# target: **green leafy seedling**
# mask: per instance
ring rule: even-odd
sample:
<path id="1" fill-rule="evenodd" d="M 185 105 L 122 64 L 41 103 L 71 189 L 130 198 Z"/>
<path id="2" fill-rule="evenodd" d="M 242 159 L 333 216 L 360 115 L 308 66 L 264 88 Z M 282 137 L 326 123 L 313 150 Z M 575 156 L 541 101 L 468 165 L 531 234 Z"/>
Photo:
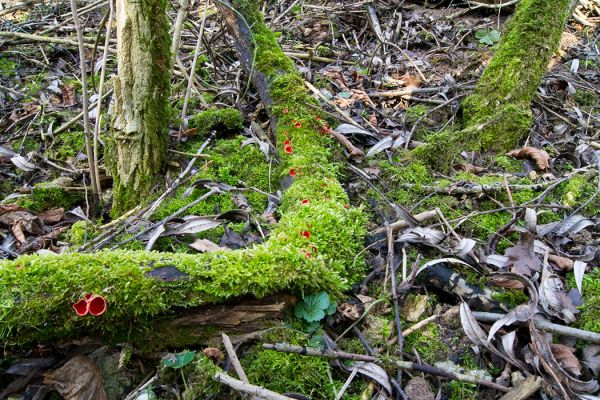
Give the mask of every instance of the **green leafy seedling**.
<path id="1" fill-rule="evenodd" d="M 185 350 L 179 353 L 169 354 L 162 359 L 164 367 L 175 369 L 179 369 L 191 363 L 193 360 L 196 353 L 197 352 Z"/>
<path id="2" fill-rule="evenodd" d="M 480 29 L 475 32 L 475 36 L 479 41 L 480 43 L 492 46 L 500 40 L 500 32 L 495 29 Z"/>
<path id="3" fill-rule="evenodd" d="M 297 318 L 303 319 L 308 322 L 316 322 L 322 320 L 325 316 L 333 314 L 336 310 L 337 305 L 335 301 L 330 300 L 329 295 L 325 292 L 321 292 L 316 294 L 305 296 L 302 301 L 298 302 L 295 307 L 294 313 Z"/>

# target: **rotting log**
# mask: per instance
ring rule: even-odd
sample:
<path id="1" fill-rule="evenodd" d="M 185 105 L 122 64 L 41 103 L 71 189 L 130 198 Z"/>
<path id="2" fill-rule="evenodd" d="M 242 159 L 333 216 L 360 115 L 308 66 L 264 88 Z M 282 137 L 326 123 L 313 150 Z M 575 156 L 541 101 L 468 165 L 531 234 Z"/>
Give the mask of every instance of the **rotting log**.
<path id="1" fill-rule="evenodd" d="M 287 152 L 281 143 L 277 147 L 285 171 L 294 168 L 303 172 L 294 176 L 292 185 L 283 193 L 280 210 L 283 215 L 265 243 L 237 251 L 221 251 L 198 255 L 134 251 L 105 251 L 92 254 L 70 253 L 50 256 L 30 255 L 13 260 L 0 262 L 0 340 L 9 345 L 43 342 L 86 334 L 110 340 L 135 342 L 141 332 L 152 329 L 158 320 L 167 319 L 184 309 L 236 299 L 242 296 L 261 298 L 269 294 L 282 292 L 303 293 L 326 290 L 335 295 L 348 288 L 350 283 L 357 280 L 362 269 L 362 261 L 359 255 L 363 246 L 366 218 L 362 210 L 349 206 L 347 196 L 336 177 L 337 170 L 331 158 L 331 139 L 325 133 L 322 114 L 318 119 L 314 109 L 318 103 L 306 93 L 303 81 L 290 59 L 283 54 L 273 35 L 264 23 L 256 2 L 234 3 L 236 19 L 226 16 L 228 26 L 238 38 L 245 37 L 255 61 L 245 61 L 241 64 L 251 72 L 254 84 L 262 83 L 261 95 L 268 95 L 267 102 L 279 137 L 286 137 Z M 101 294 L 108 302 L 108 310 L 99 317 L 77 317 L 71 306 L 87 293 Z M 164 271 L 170 271 L 170 280 L 160 279 Z"/>
<path id="2" fill-rule="evenodd" d="M 463 143 L 470 149 L 482 150 L 508 151 L 516 147 L 519 141 L 531 128 L 533 121 L 531 109 L 531 103 L 552 56 L 558 47 L 569 13 L 571 0 L 522 0 L 517 7 L 514 15 L 508 23 L 507 28 L 500 41 L 498 49 L 479 80 L 473 93 L 465 99 L 462 105 L 464 128 L 460 135 Z"/>
<path id="3" fill-rule="evenodd" d="M 113 190 L 113 215 L 117 216 L 121 213 L 135 207 L 147 197 L 151 190 L 161 179 L 160 174 L 166 159 L 165 155 L 168 141 L 168 117 L 171 71 L 171 65 L 169 25 L 166 15 L 166 0 L 145 0 L 141 1 L 117 0 L 116 6 L 118 75 L 113 79 L 114 95 L 114 106 L 112 110 L 112 136 L 107 150 L 111 173 L 114 177 Z"/>

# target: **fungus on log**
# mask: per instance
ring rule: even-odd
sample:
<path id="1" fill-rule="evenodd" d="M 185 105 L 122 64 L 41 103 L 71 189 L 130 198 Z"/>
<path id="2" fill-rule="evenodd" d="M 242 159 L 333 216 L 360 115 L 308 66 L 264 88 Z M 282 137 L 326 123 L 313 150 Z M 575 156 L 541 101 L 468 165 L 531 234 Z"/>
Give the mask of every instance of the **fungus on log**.
<path id="1" fill-rule="evenodd" d="M 337 169 L 331 158 L 329 129 L 315 110 L 318 106 L 305 90 L 303 80 L 292 63 L 283 53 L 271 31 L 266 27 L 255 1 L 239 1 L 232 4 L 219 3 L 229 29 L 236 39 L 243 65 L 249 73 L 263 100 L 269 106 L 277 136 L 283 140 L 276 147 L 285 171 L 293 168 L 303 172 L 294 176 L 292 185 L 283 193 L 281 204 L 282 217 L 267 241 L 251 248 L 234 251 L 221 251 L 198 255 L 134 251 L 103 251 L 93 254 L 29 255 L 10 261 L 0 262 L 0 339 L 9 344 L 43 341 L 84 334 L 96 335 L 107 340 L 128 340 L 134 342 L 166 319 L 173 318 L 176 312 L 250 295 L 259 299 L 269 294 L 289 291 L 298 293 L 324 290 L 338 294 L 357 278 L 362 264 L 359 256 L 364 236 L 366 219 L 361 210 L 348 206 L 348 198 L 336 177 Z M 100 294 L 107 302 L 107 310 L 100 316 L 78 316 L 71 306 L 87 293 Z M 178 279 L 162 281 L 152 271 L 160 268 L 176 269 Z"/>

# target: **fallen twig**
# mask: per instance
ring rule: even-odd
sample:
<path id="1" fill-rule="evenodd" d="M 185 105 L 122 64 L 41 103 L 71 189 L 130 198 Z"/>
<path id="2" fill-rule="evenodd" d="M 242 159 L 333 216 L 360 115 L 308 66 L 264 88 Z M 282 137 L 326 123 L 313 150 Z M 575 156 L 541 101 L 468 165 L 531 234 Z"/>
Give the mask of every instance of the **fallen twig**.
<path id="1" fill-rule="evenodd" d="M 504 392 L 510 391 L 510 389 L 490 381 L 480 379 L 470 375 L 461 374 L 428 365 L 399 360 L 398 358 L 389 356 L 384 359 L 378 357 L 365 355 L 324 349 L 325 350 L 301 346 L 296 346 L 282 343 L 276 344 L 263 344 L 263 348 L 280 352 L 293 353 L 309 356 L 321 357 L 331 359 L 342 359 L 356 361 L 373 362 L 380 365 L 412 370 L 426 373 L 442 377 L 453 380 L 477 384 Z"/>
<path id="2" fill-rule="evenodd" d="M 243 382 L 223 373 L 217 373 L 214 378 L 219 382 L 239 392 L 245 393 L 269 400 L 292 400 L 291 398 L 272 391 L 265 388 L 246 383 Z"/>
<path id="3" fill-rule="evenodd" d="M 600 333 L 593 332 L 570 327 L 552 323 L 551 322 L 539 319 L 534 319 L 535 327 L 541 330 L 557 334 L 571 337 L 588 341 L 594 343 L 600 344 Z M 505 317 L 505 314 L 485 312 L 472 312 L 476 320 L 484 322 L 494 322 Z M 526 321 L 521 324 L 525 325 Z M 516 324 L 520 324 L 517 320 Z"/>

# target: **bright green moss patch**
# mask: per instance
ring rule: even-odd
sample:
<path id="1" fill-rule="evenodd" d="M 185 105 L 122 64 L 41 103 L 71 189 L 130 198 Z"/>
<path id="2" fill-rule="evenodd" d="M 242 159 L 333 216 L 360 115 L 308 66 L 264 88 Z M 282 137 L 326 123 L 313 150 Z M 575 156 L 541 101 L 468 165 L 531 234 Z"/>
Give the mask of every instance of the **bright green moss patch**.
<path id="1" fill-rule="evenodd" d="M 580 311 L 576 325 L 579 328 L 595 332 L 600 334 L 600 268 L 593 268 L 584 275 L 582 287 L 583 293 L 583 304 L 579 307 Z M 568 282 L 570 287 L 576 287 L 573 273 L 568 273 Z"/>
<path id="2" fill-rule="evenodd" d="M 64 132 L 58 135 L 54 144 L 48 151 L 48 155 L 59 160 L 66 160 L 69 158 L 74 157 L 80 152 L 85 151 L 85 138 L 83 132 L 76 131 L 78 132 Z"/>
<path id="3" fill-rule="evenodd" d="M 238 136 L 236 138 L 224 140 L 218 140 L 215 146 L 206 150 L 207 158 L 200 159 L 198 164 L 199 172 L 195 175 L 195 179 L 205 179 L 237 187 L 248 188 L 254 187 L 268 193 L 277 188 L 281 169 L 276 165 L 268 163 L 264 155 L 256 145 L 240 146 L 246 137 Z M 204 201 L 191 208 L 183 215 L 207 215 L 218 214 L 232 209 L 236 207 L 229 193 L 213 195 Z M 185 188 L 181 188 L 172 198 L 168 199 L 160 206 L 155 215 L 156 219 L 160 220 L 170 215 L 200 197 L 205 191 L 201 190 L 193 190 L 189 196 L 184 197 Z M 253 209 L 261 212 L 267 206 L 267 195 L 250 189 L 241 192 L 246 198 Z M 198 141 L 188 145 L 188 151 L 195 153 L 199 145 Z"/>
<path id="4" fill-rule="evenodd" d="M 202 135 L 209 133 L 214 129 L 229 131 L 242 130 L 244 120 L 241 112 L 233 108 L 226 108 L 222 109 L 214 108 L 213 108 L 200 112 L 190 119 L 190 128 L 194 128 L 198 129 L 198 133 Z"/>
<path id="5" fill-rule="evenodd" d="M 448 351 L 448 347 L 442 338 L 439 325 L 432 323 L 425 328 L 413 333 L 405 338 L 404 347 L 405 351 L 411 352 L 413 348 L 417 351 L 423 362 L 433 365 L 436 361 L 445 360 L 447 357 Z"/>
<path id="6" fill-rule="evenodd" d="M 330 379 L 332 372 L 328 360 L 316 357 L 308 357 L 296 354 L 291 354 L 267 350 L 263 350 L 261 345 L 257 345 L 255 349 L 241 361 L 250 381 L 258 385 L 280 393 L 287 393 L 291 392 L 303 394 L 315 399 L 330 399 L 335 397 L 334 383 Z M 282 342 L 304 346 L 309 345 L 309 340 L 305 335 L 293 332 L 280 330 L 275 334 L 268 335 L 263 341 L 271 343 Z"/>

